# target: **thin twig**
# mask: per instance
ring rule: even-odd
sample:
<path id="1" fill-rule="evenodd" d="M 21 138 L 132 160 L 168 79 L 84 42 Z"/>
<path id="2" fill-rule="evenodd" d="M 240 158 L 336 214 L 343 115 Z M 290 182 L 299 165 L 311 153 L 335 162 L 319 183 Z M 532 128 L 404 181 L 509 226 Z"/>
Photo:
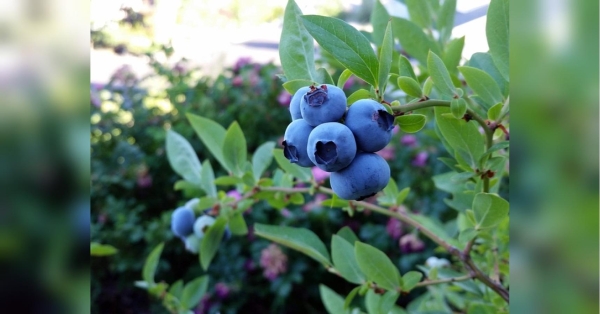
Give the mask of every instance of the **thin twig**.
<path id="1" fill-rule="evenodd" d="M 464 275 L 466 276 L 455 277 L 436 280 L 427 280 L 420 282 L 419 283 L 414 286 L 416 287 L 421 287 L 445 283 L 450 283 L 454 282 L 465 281 L 473 278 L 473 276 L 471 275 Z"/>

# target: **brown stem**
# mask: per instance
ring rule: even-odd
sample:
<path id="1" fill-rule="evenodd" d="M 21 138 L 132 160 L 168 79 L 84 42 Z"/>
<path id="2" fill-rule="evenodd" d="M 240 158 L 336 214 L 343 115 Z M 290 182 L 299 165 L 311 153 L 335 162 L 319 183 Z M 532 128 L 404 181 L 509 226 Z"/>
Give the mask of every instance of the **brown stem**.
<path id="1" fill-rule="evenodd" d="M 422 287 L 426 286 L 431 285 L 446 283 L 450 283 L 454 282 L 465 281 L 473 278 L 473 276 L 471 275 L 467 275 L 463 276 L 436 280 L 429 280 L 423 281 L 414 286 L 417 287 Z"/>

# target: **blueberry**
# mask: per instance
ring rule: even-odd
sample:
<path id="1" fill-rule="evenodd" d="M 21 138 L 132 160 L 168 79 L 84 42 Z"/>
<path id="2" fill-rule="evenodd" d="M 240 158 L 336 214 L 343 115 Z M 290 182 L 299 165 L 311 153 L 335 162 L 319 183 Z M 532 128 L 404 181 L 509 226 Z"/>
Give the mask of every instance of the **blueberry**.
<path id="1" fill-rule="evenodd" d="M 352 131 L 355 137 L 358 150 L 366 152 L 375 152 L 381 150 L 390 142 L 392 135 L 392 131 L 394 127 L 394 116 L 388 113 L 383 105 L 373 100 L 368 99 L 364 99 L 356 102 L 350 106 L 346 115 L 345 122 L 346 126 Z"/>
<path id="2" fill-rule="evenodd" d="M 209 227 L 215 223 L 215 219 L 211 216 L 205 215 L 201 215 L 203 216 L 198 217 L 195 222 L 193 226 L 193 231 L 196 236 L 200 239 L 202 239 L 208 227 Z"/>
<path id="3" fill-rule="evenodd" d="M 357 150 L 355 140 L 353 135 L 349 128 L 340 123 L 334 122 L 329 122 L 318 125 L 310 134 L 308 140 L 307 152 L 309 157 L 314 164 L 321 169 L 328 172 L 333 172 L 338 171 L 348 166 L 354 158 Z"/>
<path id="4" fill-rule="evenodd" d="M 200 244 L 200 239 L 194 234 L 192 234 L 185 238 L 185 242 L 184 240 L 186 250 L 187 250 L 192 253 L 198 253 L 198 251 Z"/>
<path id="5" fill-rule="evenodd" d="M 302 117 L 306 120 L 307 123 L 314 127 L 327 122 L 334 122 L 340 120 L 346 112 L 346 104 L 347 100 L 343 90 L 336 86 L 327 84 L 319 87 L 313 87 L 301 98 L 300 105 Z"/>
<path id="6" fill-rule="evenodd" d="M 303 119 L 298 119 L 291 122 L 285 131 L 283 144 L 284 146 L 284 155 L 291 163 L 295 163 L 303 167 L 310 167 L 315 166 L 307 154 L 307 146 L 308 138 L 313 128 Z"/>
<path id="7" fill-rule="evenodd" d="M 301 100 L 304 96 L 310 89 L 310 88 L 311 87 L 308 86 L 298 89 L 292 98 L 290 104 L 289 108 L 292 120 L 301 119 L 302 119 L 301 108 L 300 106 Z"/>
<path id="8" fill-rule="evenodd" d="M 184 238 L 193 233 L 193 228 L 195 216 L 193 210 L 187 207 L 179 207 L 172 213 L 171 220 L 171 229 L 174 234 L 180 238 Z"/>
<path id="9" fill-rule="evenodd" d="M 359 152 L 350 165 L 341 171 L 332 173 L 330 179 L 331 186 L 333 190 L 340 198 L 348 200 L 361 200 L 374 195 L 386 187 L 390 178 L 390 168 L 386 161 L 380 156 L 374 153 Z"/>

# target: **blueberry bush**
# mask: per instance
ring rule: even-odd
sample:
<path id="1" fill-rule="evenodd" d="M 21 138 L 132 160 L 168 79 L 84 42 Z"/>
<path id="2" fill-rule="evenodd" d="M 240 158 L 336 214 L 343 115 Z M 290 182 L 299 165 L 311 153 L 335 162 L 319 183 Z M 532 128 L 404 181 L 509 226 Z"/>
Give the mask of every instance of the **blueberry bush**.
<path id="1" fill-rule="evenodd" d="M 226 234 L 228 229 L 233 238 L 255 236 L 274 242 L 261 252 L 261 265 L 266 265 L 264 276 L 274 278 L 287 270 L 287 261 L 302 255 L 311 259 L 304 265 L 320 276 L 318 290 L 322 304 L 300 312 L 318 312 L 322 308 L 331 313 L 508 313 L 510 279 L 508 271 L 509 207 L 507 190 L 509 142 L 508 0 L 492 0 L 488 9 L 486 31 L 490 51 L 474 53 L 467 61 L 461 58 L 465 38 L 452 38 L 456 1 L 406 1 L 411 20 L 391 16 L 377 0 L 371 18 L 372 32 L 360 31 L 340 19 L 316 15 L 304 15 L 293 0 L 289 0 L 284 15 L 284 22 L 279 49 L 283 73 L 280 77 L 283 87 L 293 96 L 285 122 L 274 126 L 286 133 L 281 144 L 268 140 L 254 148 L 247 140 L 248 130 L 237 121 L 222 125 L 201 114 L 187 112 L 187 120 L 212 158 L 200 159 L 186 137 L 170 129 L 166 134 L 166 154 L 172 168 L 181 178 L 175 184 L 191 201 L 171 216 L 173 232 L 182 238 L 181 245 L 197 255 L 204 272 L 186 283 L 155 281 L 155 273 L 165 243 L 159 244 L 146 259 L 142 279 L 135 284 L 162 301 L 171 313 L 191 313 L 202 301 L 213 273 L 218 273 L 230 242 Z M 318 197 L 325 213 L 359 220 L 377 221 L 372 216 L 384 217 L 385 226 L 372 224 L 367 228 L 344 227 L 326 232 L 316 232 L 321 226 L 305 224 L 297 220 L 268 221 L 268 211 L 278 211 L 289 216 L 288 206 L 305 205 Z M 387 150 L 397 129 L 401 134 L 404 154 L 422 133 L 444 149 L 433 162 L 425 150 L 415 154 L 410 163 Z M 401 228 L 412 229 L 397 240 L 402 252 L 416 251 L 429 244 L 435 254 L 424 260 L 407 260 L 378 240 L 377 234 L 387 233 L 396 239 Z M 405 177 L 429 162 L 440 173 L 416 172 L 416 176 L 427 176 L 440 193 L 441 204 L 414 198 L 421 190 L 430 188 Z M 334 79 L 327 68 L 316 68 L 314 41 L 345 69 Z M 344 91 L 344 84 L 352 77 L 365 82 L 367 87 L 352 92 Z M 332 284 L 331 277 L 345 280 L 347 285 Z M 259 207 L 263 215 L 248 215 Z M 428 210 L 427 206 L 443 207 L 440 211 Z M 280 247 L 290 249 L 288 257 Z M 286 300 L 294 303 L 295 295 Z"/>

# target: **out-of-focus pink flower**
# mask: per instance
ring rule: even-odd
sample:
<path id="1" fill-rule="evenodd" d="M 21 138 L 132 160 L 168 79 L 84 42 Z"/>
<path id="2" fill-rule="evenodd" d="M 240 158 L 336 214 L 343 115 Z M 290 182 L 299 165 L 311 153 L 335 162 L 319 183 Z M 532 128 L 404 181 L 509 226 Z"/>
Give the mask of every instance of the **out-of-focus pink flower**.
<path id="1" fill-rule="evenodd" d="M 403 231 L 402 224 L 398 219 L 393 218 L 389 218 L 387 223 L 386 226 L 386 231 L 394 240 L 399 239 L 402 234 Z"/>
<path id="2" fill-rule="evenodd" d="M 399 241 L 400 250 L 404 253 L 419 252 L 423 250 L 425 246 L 424 243 L 414 234 L 410 233 L 401 237 Z"/>
<path id="3" fill-rule="evenodd" d="M 424 151 L 423 152 L 419 152 L 413 159 L 411 164 L 416 167 L 425 167 L 427 162 L 428 157 L 428 153 Z"/>
<path id="4" fill-rule="evenodd" d="M 407 135 L 402 136 L 401 140 L 401 144 L 405 145 L 406 146 L 412 147 L 416 146 L 417 142 L 417 137 L 411 134 L 409 134 Z"/>
<path id="5" fill-rule="evenodd" d="M 217 297 L 222 299 L 226 298 L 229 294 L 231 290 L 230 289 L 225 283 L 220 282 L 215 285 L 215 293 Z"/>
<path id="6" fill-rule="evenodd" d="M 288 209 L 284 208 L 281 211 L 281 215 L 286 218 L 289 218 L 293 216 L 291 212 Z"/>
<path id="7" fill-rule="evenodd" d="M 343 89 L 347 89 L 351 87 L 354 84 L 355 80 L 353 76 L 350 76 L 346 82 L 344 84 Z"/>
<path id="8" fill-rule="evenodd" d="M 287 256 L 283 253 L 278 245 L 272 243 L 266 248 L 261 251 L 260 265 L 263 269 L 263 275 L 268 279 L 272 281 L 277 278 L 281 274 L 287 272 Z"/>
<path id="9" fill-rule="evenodd" d="M 398 125 L 395 125 L 392 131 L 393 136 L 394 135 L 398 133 L 400 129 Z"/>
<path id="10" fill-rule="evenodd" d="M 288 107 L 290 103 L 292 97 L 287 91 L 283 90 L 277 97 L 277 100 L 281 106 Z"/>
<path id="11" fill-rule="evenodd" d="M 184 75 L 187 74 L 189 65 L 183 60 L 181 60 L 177 62 L 172 69 L 173 71 L 174 72 L 180 75 Z"/>
<path id="12" fill-rule="evenodd" d="M 236 62 L 233 67 L 233 69 L 235 72 L 239 72 L 240 69 L 251 62 L 251 58 L 249 57 L 240 57 Z"/>
<path id="13" fill-rule="evenodd" d="M 244 264 L 244 269 L 247 271 L 251 271 L 255 269 L 257 267 L 252 259 L 247 259 Z"/>
<path id="14" fill-rule="evenodd" d="M 240 76 L 235 76 L 232 80 L 232 85 L 238 87 L 242 86 L 243 82 L 243 78 Z"/>
<path id="15" fill-rule="evenodd" d="M 211 299 L 212 295 L 208 293 L 202 297 L 201 301 L 198 305 L 194 311 L 195 314 L 202 314 L 209 313 L 212 304 Z"/>
<path id="16" fill-rule="evenodd" d="M 330 173 L 323 170 L 315 166 L 311 168 L 311 170 L 312 174 L 316 182 L 322 182 L 326 179 L 330 177 Z"/>
<path id="17" fill-rule="evenodd" d="M 233 197 L 236 201 L 238 201 L 240 200 L 242 196 L 237 190 L 234 189 L 229 191 L 225 194 L 229 197 Z"/>
<path id="18" fill-rule="evenodd" d="M 147 173 L 143 173 L 145 174 L 139 174 L 137 178 L 137 183 L 138 187 L 143 188 L 147 188 L 152 186 L 152 177 Z"/>
<path id="19" fill-rule="evenodd" d="M 252 73 L 249 78 L 250 85 L 253 87 L 259 84 L 260 78 L 256 73 Z"/>
<path id="20" fill-rule="evenodd" d="M 388 145 L 381 150 L 376 152 L 376 154 L 377 154 L 386 160 L 391 160 L 395 158 L 395 151 L 393 147 L 394 146 Z"/>
<path id="21" fill-rule="evenodd" d="M 327 195 L 319 193 L 320 194 L 316 194 L 314 200 L 305 204 L 302 209 L 306 212 L 308 212 L 312 210 L 321 206 L 322 201 L 323 201 L 327 199 Z"/>

